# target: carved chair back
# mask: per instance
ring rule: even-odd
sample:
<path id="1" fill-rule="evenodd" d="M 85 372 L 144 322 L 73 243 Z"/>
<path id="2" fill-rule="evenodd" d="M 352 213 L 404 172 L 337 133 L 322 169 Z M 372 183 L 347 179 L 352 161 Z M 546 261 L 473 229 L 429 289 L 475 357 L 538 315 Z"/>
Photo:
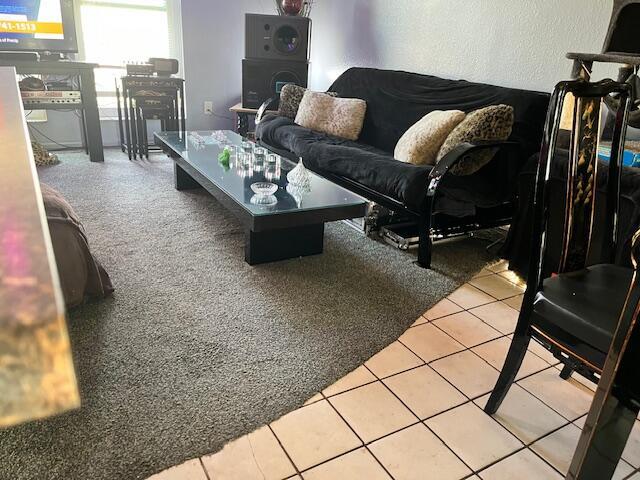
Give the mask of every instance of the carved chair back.
<path id="1" fill-rule="evenodd" d="M 535 248 L 530 269 L 528 293 L 533 296 L 541 288 L 546 272 L 563 273 L 579 270 L 596 263 L 613 263 L 618 241 L 618 219 L 621 163 L 623 153 L 630 98 L 630 88 L 626 84 L 609 80 L 593 83 L 582 80 L 560 82 L 552 95 L 537 172 L 533 237 Z M 550 204 L 550 177 L 553 162 L 557 160 L 557 142 L 564 103 L 570 93 L 575 100 L 572 107 L 572 126 L 568 162 L 566 170 L 566 197 L 563 205 Z M 616 94 L 620 100 L 618 110 L 612 113 L 615 119 L 611 142 L 611 154 L 608 167 L 598 161 L 598 150 L 600 139 L 603 97 Z M 564 222 L 562 232 L 562 242 L 556 245 L 546 245 L 550 210 L 559 208 L 564 209 Z M 595 195 L 600 186 L 598 182 L 606 178 L 605 195 Z M 603 238 L 593 241 L 596 224 Z M 559 259 L 558 265 L 545 265 L 548 258 Z M 547 249 L 559 249 L 556 255 L 547 255 Z M 600 168 L 606 168 L 606 172 L 600 172 Z"/>

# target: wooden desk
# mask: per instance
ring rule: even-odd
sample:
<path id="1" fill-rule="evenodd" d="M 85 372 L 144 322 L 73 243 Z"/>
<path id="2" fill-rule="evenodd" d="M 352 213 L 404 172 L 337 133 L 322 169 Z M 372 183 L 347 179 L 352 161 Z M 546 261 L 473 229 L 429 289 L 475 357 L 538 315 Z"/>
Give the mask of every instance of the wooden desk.
<path id="1" fill-rule="evenodd" d="M 257 115 L 258 109 L 243 108 L 242 103 L 238 103 L 228 110 L 236 115 L 237 131 L 239 134 L 246 137 L 248 133 L 249 127 L 249 117 Z M 268 110 L 264 113 L 277 114 L 277 111 Z"/>
<path id="2" fill-rule="evenodd" d="M 95 84 L 94 69 L 99 65 L 90 63 L 66 61 L 20 61 L 0 59 L 0 66 L 13 66 L 19 75 L 52 75 L 75 76 L 79 78 L 79 82 L 82 100 L 81 105 L 64 106 L 60 108 L 67 109 L 72 108 L 81 110 L 86 128 L 86 139 L 90 160 L 94 162 L 104 162 L 103 144 Z"/>
<path id="3" fill-rule="evenodd" d="M 35 166 L 14 68 L 0 67 L 0 211 L 0 428 L 66 411 L 79 406 L 80 402 L 65 321 L 64 304 Z"/>

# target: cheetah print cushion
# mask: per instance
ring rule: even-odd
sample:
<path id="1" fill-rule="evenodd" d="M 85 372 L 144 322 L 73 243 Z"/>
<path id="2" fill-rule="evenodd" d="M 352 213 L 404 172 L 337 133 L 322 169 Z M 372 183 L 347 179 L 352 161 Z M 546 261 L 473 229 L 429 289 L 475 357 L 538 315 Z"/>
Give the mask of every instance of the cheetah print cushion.
<path id="1" fill-rule="evenodd" d="M 303 127 L 353 141 L 357 140 L 363 127 L 367 104 L 364 100 L 352 98 L 336 98 L 323 93 L 313 92 L 308 90 L 303 97 L 296 117 L 295 122 Z"/>
<path id="2" fill-rule="evenodd" d="M 31 141 L 34 159 L 36 166 L 44 166 L 55 165 L 61 162 L 60 161 L 57 155 L 49 152 L 39 143 L 35 141 Z"/>
<path id="3" fill-rule="evenodd" d="M 446 139 L 456 126 L 462 122 L 466 116 L 464 112 L 458 110 L 448 111 L 442 111 L 438 110 L 429 113 L 408 129 L 398 142 L 395 148 L 394 154 L 394 158 L 400 161 L 417 165 L 435 165 L 438 152 Z"/>
<path id="4" fill-rule="evenodd" d="M 437 161 L 441 160 L 445 155 L 462 143 L 481 141 L 503 141 L 508 139 L 512 131 L 514 120 L 514 112 L 513 107 L 506 105 L 496 105 L 477 110 L 468 114 L 466 118 L 452 131 L 443 144 L 438 154 Z M 492 160 L 495 155 L 495 150 L 488 150 L 471 154 L 452 167 L 451 172 L 456 175 L 470 175 L 476 172 Z"/>
<path id="5" fill-rule="evenodd" d="M 282 89 L 280 95 L 280 99 L 278 115 L 295 120 L 300 104 L 304 95 L 307 90 L 306 88 L 293 84 L 287 84 Z M 335 97 L 339 96 L 334 92 L 328 92 L 325 94 Z"/>

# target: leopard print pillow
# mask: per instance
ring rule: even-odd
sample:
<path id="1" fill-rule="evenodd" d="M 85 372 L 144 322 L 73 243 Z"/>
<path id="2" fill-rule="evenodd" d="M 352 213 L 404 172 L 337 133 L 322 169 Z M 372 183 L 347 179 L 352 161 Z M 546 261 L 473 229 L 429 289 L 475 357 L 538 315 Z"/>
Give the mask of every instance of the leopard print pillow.
<path id="1" fill-rule="evenodd" d="M 300 104 L 304 95 L 307 90 L 306 88 L 293 84 L 287 84 L 282 89 L 280 95 L 280 100 L 278 114 L 280 116 L 290 118 L 291 120 L 295 120 Z M 336 98 L 338 94 L 334 92 L 327 92 L 326 94 Z"/>
<path id="2" fill-rule="evenodd" d="M 483 108 L 470 113 L 449 135 L 442 146 L 437 157 L 438 162 L 448 153 L 462 143 L 481 141 L 504 141 L 510 137 L 514 122 L 514 108 L 507 105 L 496 105 Z M 451 173 L 458 175 L 470 175 L 476 172 L 491 161 L 495 155 L 496 150 L 487 150 L 474 153 L 464 158 L 451 169 Z"/>
<path id="3" fill-rule="evenodd" d="M 303 96 L 295 121 L 299 125 L 306 128 L 353 141 L 357 140 L 363 127 L 367 104 L 364 100 L 353 98 L 335 98 L 323 93 L 308 91 Z"/>
<path id="4" fill-rule="evenodd" d="M 57 155 L 49 152 L 37 141 L 32 141 L 31 143 L 34 156 L 34 161 L 36 166 L 44 166 L 57 165 L 60 161 Z"/>

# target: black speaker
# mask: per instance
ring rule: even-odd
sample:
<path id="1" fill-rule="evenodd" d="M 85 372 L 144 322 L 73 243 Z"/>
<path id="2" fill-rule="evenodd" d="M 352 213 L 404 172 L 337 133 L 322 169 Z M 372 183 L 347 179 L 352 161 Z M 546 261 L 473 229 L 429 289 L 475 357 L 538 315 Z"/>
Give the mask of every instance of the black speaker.
<path id="1" fill-rule="evenodd" d="M 271 60 L 243 59 L 243 76 L 242 95 L 243 107 L 256 109 L 260 107 L 265 100 L 278 95 L 284 85 L 292 83 L 306 88 L 308 80 L 308 63 L 304 62 L 298 62 Z"/>
<path id="2" fill-rule="evenodd" d="M 253 59 L 287 59 L 293 61 L 308 62 L 309 56 L 310 19 L 306 17 L 250 14 L 246 14 L 245 21 L 246 32 L 245 45 L 245 57 Z"/>

